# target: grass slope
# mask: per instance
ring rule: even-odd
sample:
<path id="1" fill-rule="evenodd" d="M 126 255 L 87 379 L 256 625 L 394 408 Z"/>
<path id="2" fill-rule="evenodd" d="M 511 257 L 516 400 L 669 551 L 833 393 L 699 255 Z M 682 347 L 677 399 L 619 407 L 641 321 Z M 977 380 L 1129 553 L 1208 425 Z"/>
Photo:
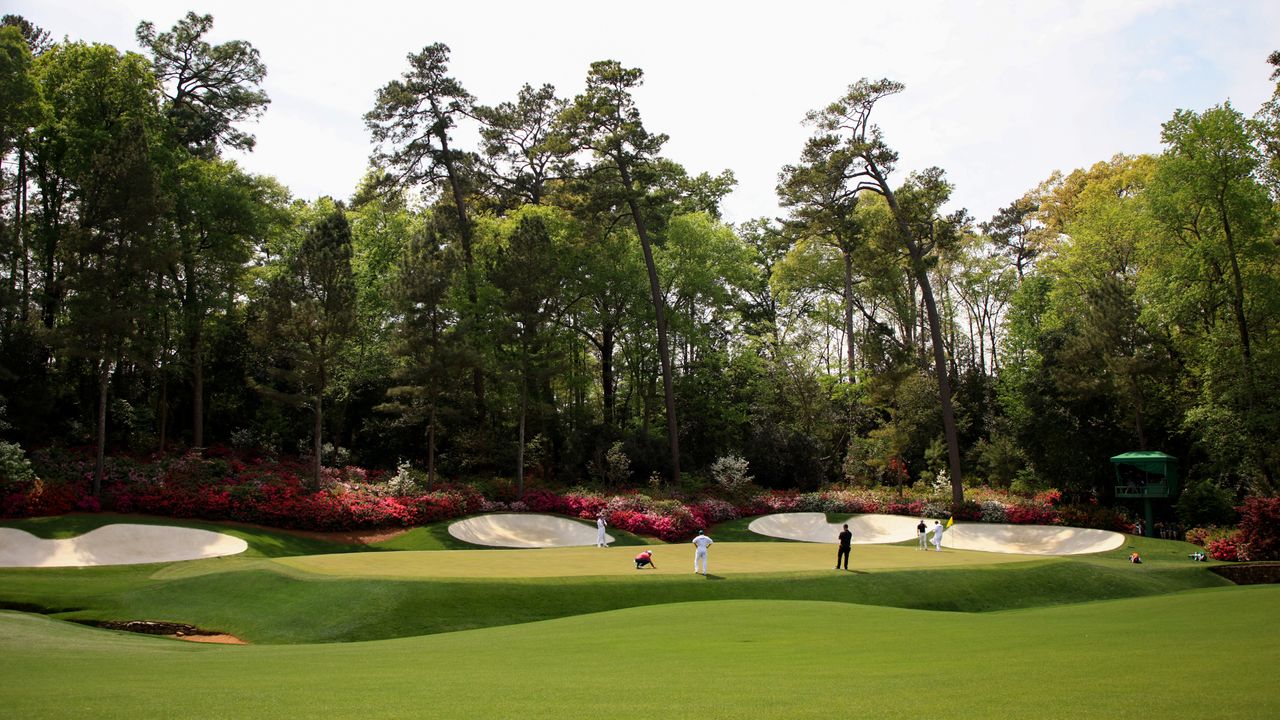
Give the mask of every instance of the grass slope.
<path id="1" fill-rule="evenodd" d="M 1196 564 L 1134 566 L 1119 562 L 1046 559 L 1005 564 L 838 572 L 831 570 L 733 574 L 726 571 L 709 579 L 689 572 L 655 573 L 630 569 L 615 575 L 569 577 L 395 578 L 316 574 L 298 569 L 314 562 L 343 561 L 421 560 L 432 553 L 364 554 L 288 560 L 219 558 L 166 565 L 0 570 L 0 607 L 51 612 L 64 619 L 174 621 L 231 633 L 255 643 L 296 643 L 370 640 L 521 623 L 631 607 L 678 602 L 755 599 L 828 601 L 936 610 L 978 612 L 1161 594 L 1230 583 Z M 567 549 L 528 551 L 552 559 L 585 551 Z M 787 544 L 775 547 L 818 553 L 824 546 Z M 885 548 L 924 562 L 925 554 L 897 548 Z M 503 556 L 500 552 L 474 553 L 476 563 Z M 959 552 L 928 556 L 930 561 L 963 557 Z"/>
<path id="2" fill-rule="evenodd" d="M 661 603 L 746 599 L 816 600 L 973 612 L 1152 595 L 1228 584 L 1201 564 L 1187 563 L 1187 544 L 1129 537 L 1130 547 L 1086 558 L 1042 559 L 958 551 L 925 554 L 894 546 L 859 546 L 853 554 L 853 573 L 828 571 L 833 546 L 807 543 L 717 543 L 712 550 L 712 579 L 689 573 L 690 547 L 657 545 L 658 570 L 636 572 L 628 549 L 579 548 L 473 552 L 388 552 L 389 547 L 446 549 L 444 522 L 387 542 L 381 552 L 263 528 L 132 516 L 81 515 L 6 522 L 49 538 L 71 536 L 111 522 L 160 522 L 228 532 L 248 540 L 250 551 L 238 556 L 168 564 L 86 568 L 0 569 L 0 608 L 45 612 L 64 619 L 173 621 L 233 633 L 255 643 L 295 643 L 370 640 L 512 624 Z M 1137 567 L 1124 561 L 1131 549 L 1139 549 L 1149 562 Z M 734 536 L 732 525 L 711 529 L 722 540 Z"/>
<path id="3" fill-rule="evenodd" d="M 523 625 L 367 643 L 334 645 L 211 647 L 70 626 L 35 616 L 0 612 L 0 704 L 11 717 L 31 718 L 346 718 L 559 718 L 563 717 L 772 718 L 866 717 L 1065 718 L 1091 717 L 1248 718 L 1280 716 L 1273 669 L 1280 658 L 1280 630 L 1272 620 L 1280 606 L 1280 587 L 1229 588 L 1149 598 L 974 615 L 815 602 L 757 601 L 659 605 Z"/>

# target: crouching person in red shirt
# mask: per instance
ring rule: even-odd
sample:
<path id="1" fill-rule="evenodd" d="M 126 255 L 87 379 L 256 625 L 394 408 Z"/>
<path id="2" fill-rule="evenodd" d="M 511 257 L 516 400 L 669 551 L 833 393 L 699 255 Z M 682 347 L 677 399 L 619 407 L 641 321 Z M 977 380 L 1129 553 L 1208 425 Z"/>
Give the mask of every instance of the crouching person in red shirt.
<path id="1" fill-rule="evenodd" d="M 652 562 L 652 552 L 649 550 L 645 550 L 635 557 L 635 566 L 637 570 L 641 569 L 646 566 L 656 569 L 656 565 Z"/>

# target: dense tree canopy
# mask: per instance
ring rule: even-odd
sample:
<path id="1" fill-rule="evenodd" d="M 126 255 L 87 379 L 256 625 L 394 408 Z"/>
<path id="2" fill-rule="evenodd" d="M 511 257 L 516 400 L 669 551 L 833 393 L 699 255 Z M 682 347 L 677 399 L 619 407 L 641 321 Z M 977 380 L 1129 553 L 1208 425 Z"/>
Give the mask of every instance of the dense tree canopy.
<path id="1" fill-rule="evenodd" d="M 981 223 L 950 204 L 952 185 L 940 167 L 895 176 L 912 139 L 887 140 L 871 113 L 905 87 L 889 80 L 855 82 L 845 95 L 807 116 L 813 133 L 779 173 L 777 191 L 787 217 L 727 224 L 718 205 L 735 184 L 732 172 L 691 172 L 663 152 L 668 138 L 645 127 L 634 94 L 644 74 L 610 59 L 592 64 L 576 97 L 530 82 L 514 98 L 483 105 L 449 72 L 449 48 L 428 44 L 382 87 L 365 118 L 373 144 L 368 175 L 345 201 L 293 199 L 274 179 L 247 173 L 222 152 L 253 147 L 250 121 L 266 111 L 265 66 L 250 42 L 207 43 L 212 17 L 189 13 L 166 33 L 143 21 L 136 34 L 147 56 L 74 40 L 49 43 L 49 32 L 9 15 L 0 27 L 0 396 L 6 438 L 26 444 L 95 444 L 99 455 L 223 444 L 307 456 L 318 484 L 323 463 L 348 462 L 386 469 L 416 463 L 437 479 L 482 481 L 518 494 L 530 482 L 651 484 L 675 494 L 698 490 L 718 458 L 744 457 L 758 485 L 805 490 L 828 484 L 934 484 L 955 505 L 976 482 L 1030 491 L 1049 487 L 1113 502 L 1109 456 L 1139 447 L 1171 453 L 1217 517 L 1245 494 L 1275 492 L 1280 472 L 1280 297 L 1279 120 L 1274 97 L 1250 117 L 1230 104 L 1178 111 L 1163 125 L 1161 154 L 1107 158 L 1088 168 L 1054 172 Z"/>

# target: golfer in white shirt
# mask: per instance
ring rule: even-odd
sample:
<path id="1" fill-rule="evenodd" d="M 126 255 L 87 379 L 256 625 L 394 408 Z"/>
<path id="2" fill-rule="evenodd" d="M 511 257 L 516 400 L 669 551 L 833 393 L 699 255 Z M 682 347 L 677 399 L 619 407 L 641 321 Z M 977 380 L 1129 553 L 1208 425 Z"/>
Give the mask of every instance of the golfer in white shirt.
<path id="1" fill-rule="evenodd" d="M 597 536 L 596 547 L 608 547 L 607 541 L 606 528 L 607 524 L 603 512 L 597 516 Z"/>
<path id="2" fill-rule="evenodd" d="M 714 541 L 700 530 L 692 542 L 696 547 L 694 565 L 694 573 L 700 572 L 705 575 L 707 574 L 708 560 L 708 548 Z M 699 563 L 701 563 L 701 570 L 699 570 Z"/>

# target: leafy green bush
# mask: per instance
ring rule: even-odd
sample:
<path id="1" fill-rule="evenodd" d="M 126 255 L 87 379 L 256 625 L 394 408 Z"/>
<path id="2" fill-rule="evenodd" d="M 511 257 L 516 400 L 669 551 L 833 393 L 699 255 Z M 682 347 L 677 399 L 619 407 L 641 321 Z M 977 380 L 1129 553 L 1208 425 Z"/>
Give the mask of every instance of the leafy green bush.
<path id="1" fill-rule="evenodd" d="M 1190 543 L 1203 547 L 1208 547 L 1209 544 L 1215 541 L 1230 537 L 1235 532 L 1232 528 L 1211 527 L 1195 527 L 1187 531 L 1185 535 L 1185 540 Z"/>
<path id="2" fill-rule="evenodd" d="M 1232 493 L 1210 478 L 1188 484 L 1176 505 L 1176 513 L 1183 527 L 1196 527 L 1226 525 L 1233 525 L 1237 518 Z"/>
<path id="3" fill-rule="evenodd" d="M 30 462 L 21 446 L 16 443 L 0 441 L 0 487 L 16 485 L 32 482 L 36 477 Z"/>
<path id="4" fill-rule="evenodd" d="M 632 474 L 630 457 L 627 455 L 625 446 L 622 442 L 618 441 L 613 443 L 605 453 L 589 463 L 588 470 L 594 481 L 607 487 L 623 487 L 629 482 Z"/>
<path id="5" fill-rule="evenodd" d="M 1025 467 L 1017 472 L 1011 485 L 1010 490 L 1015 493 L 1022 494 L 1031 494 L 1048 488 L 1044 481 L 1029 467 Z"/>

